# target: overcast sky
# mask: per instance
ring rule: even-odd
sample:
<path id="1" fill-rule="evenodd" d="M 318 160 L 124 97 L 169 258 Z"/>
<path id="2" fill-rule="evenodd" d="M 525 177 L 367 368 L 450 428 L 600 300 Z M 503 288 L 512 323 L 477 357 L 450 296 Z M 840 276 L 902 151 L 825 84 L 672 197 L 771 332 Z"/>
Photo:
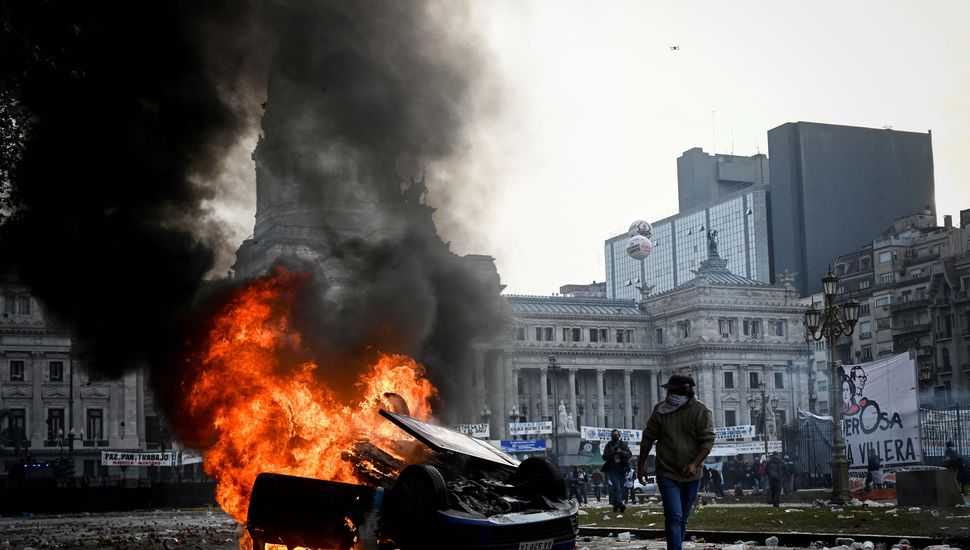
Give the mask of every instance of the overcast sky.
<path id="1" fill-rule="evenodd" d="M 486 209 L 458 201 L 452 207 L 476 233 L 460 234 L 443 219 L 438 223 L 460 253 L 474 252 L 495 255 L 507 293 L 551 294 L 562 284 L 604 280 L 603 242 L 639 217 L 654 221 L 677 211 L 676 157 L 691 147 L 741 155 L 768 153 L 766 131 L 786 122 L 808 121 L 933 133 L 938 214 L 958 215 L 960 208 L 970 208 L 970 109 L 966 100 L 970 95 L 970 1 L 783 2 L 493 1 L 473 4 L 504 105 L 499 114 L 477 121 L 473 151 L 482 179 L 491 182 Z"/>

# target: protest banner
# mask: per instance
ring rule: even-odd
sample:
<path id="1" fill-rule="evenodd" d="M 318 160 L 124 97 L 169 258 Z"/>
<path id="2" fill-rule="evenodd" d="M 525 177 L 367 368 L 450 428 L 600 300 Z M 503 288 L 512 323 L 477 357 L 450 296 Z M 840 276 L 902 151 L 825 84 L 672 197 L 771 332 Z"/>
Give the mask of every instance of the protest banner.
<path id="1" fill-rule="evenodd" d="M 102 451 L 101 462 L 102 466 L 158 466 L 174 467 L 179 465 L 179 451 L 161 452 L 150 453 L 128 452 L 118 452 Z"/>
<path id="2" fill-rule="evenodd" d="M 841 406 L 843 431 L 846 443 L 846 454 L 852 469 L 866 469 L 868 450 L 873 450 L 880 459 L 883 467 L 922 463 L 922 452 L 920 438 L 915 357 L 906 352 L 880 360 L 858 365 L 844 365 L 836 369 L 836 381 L 838 390 L 836 406 Z"/>
<path id="3" fill-rule="evenodd" d="M 490 435 L 490 423 L 477 423 L 475 424 L 458 424 L 453 426 L 454 430 L 461 433 L 468 434 L 477 439 L 489 439 Z"/>
<path id="4" fill-rule="evenodd" d="M 717 441 L 728 440 L 734 440 L 749 439 L 755 436 L 755 425 L 742 425 L 740 426 L 715 427 L 715 437 Z"/>
<path id="5" fill-rule="evenodd" d="M 526 422 L 510 423 L 509 435 L 535 435 L 552 434 L 552 421 L 534 421 L 532 422 Z"/>

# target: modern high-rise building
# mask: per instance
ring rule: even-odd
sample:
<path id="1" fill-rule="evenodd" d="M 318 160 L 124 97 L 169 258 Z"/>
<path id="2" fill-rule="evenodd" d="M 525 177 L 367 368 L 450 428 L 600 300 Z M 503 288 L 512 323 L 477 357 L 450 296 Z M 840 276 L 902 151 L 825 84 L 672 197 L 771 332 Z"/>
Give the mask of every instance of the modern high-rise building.
<path id="1" fill-rule="evenodd" d="M 798 274 L 794 284 L 802 296 L 821 291 L 821 280 L 833 259 L 862 245 L 891 226 L 895 220 L 925 207 L 935 213 L 933 157 L 931 134 L 803 122 L 782 124 L 768 132 L 770 179 L 770 225 L 772 274 L 788 271 Z"/>
<path id="2" fill-rule="evenodd" d="M 626 233 L 607 239 L 605 243 L 606 292 L 609 299 L 639 299 L 641 291 L 663 292 L 693 279 L 701 261 L 707 258 L 706 236 L 709 230 L 717 230 L 721 256 L 728 261 L 728 267 L 733 273 L 761 282 L 771 282 L 769 268 L 768 212 L 768 185 L 755 184 L 720 198 L 716 202 L 656 221 L 650 220 L 653 226 L 653 251 L 644 261 L 637 261 L 628 256 L 625 249 L 628 238 Z"/>
<path id="3" fill-rule="evenodd" d="M 754 184 L 768 184 L 770 180 L 768 159 L 766 155 L 760 153 L 749 157 L 724 154 L 707 154 L 699 146 L 684 152 L 677 160 L 679 211 L 683 212 L 707 205 L 734 194 L 739 190 Z"/>

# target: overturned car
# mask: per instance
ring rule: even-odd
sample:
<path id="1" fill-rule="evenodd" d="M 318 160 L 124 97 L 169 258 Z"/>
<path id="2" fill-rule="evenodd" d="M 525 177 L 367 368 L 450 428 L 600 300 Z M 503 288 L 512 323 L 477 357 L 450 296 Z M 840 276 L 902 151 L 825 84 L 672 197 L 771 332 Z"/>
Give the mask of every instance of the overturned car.
<path id="1" fill-rule="evenodd" d="M 288 547 L 401 549 L 454 548 L 468 549 L 559 550 L 573 549 L 578 531 L 578 505 L 567 498 L 563 476 L 557 466 L 546 458 L 534 457 L 521 462 L 478 439 L 383 409 L 379 413 L 426 446 L 421 462 L 404 466 L 396 477 L 375 487 L 273 474 L 260 474 L 254 483 L 246 526 L 257 550 L 262 550 L 265 544 L 280 544 Z"/>

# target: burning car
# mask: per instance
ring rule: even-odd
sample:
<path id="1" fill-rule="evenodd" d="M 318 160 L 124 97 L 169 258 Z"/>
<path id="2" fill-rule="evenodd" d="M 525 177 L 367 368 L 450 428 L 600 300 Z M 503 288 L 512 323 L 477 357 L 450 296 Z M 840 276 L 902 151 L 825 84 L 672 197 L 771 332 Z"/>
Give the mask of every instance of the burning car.
<path id="1" fill-rule="evenodd" d="M 574 548 L 578 527 L 578 504 L 567 499 L 563 475 L 556 465 L 544 457 L 532 457 L 521 462 L 478 439 L 401 414 L 382 409 L 379 413 L 423 444 L 421 462 L 403 466 L 395 477 L 385 475 L 388 469 L 394 470 L 397 465 L 382 458 L 378 450 L 356 462 L 362 476 L 378 482 L 376 487 L 267 473 L 259 474 L 254 484 L 248 511 L 247 528 L 257 550 L 269 544 L 315 548 L 400 548 L 404 550 L 420 548 L 465 548 L 529 550 L 562 550 Z"/>

